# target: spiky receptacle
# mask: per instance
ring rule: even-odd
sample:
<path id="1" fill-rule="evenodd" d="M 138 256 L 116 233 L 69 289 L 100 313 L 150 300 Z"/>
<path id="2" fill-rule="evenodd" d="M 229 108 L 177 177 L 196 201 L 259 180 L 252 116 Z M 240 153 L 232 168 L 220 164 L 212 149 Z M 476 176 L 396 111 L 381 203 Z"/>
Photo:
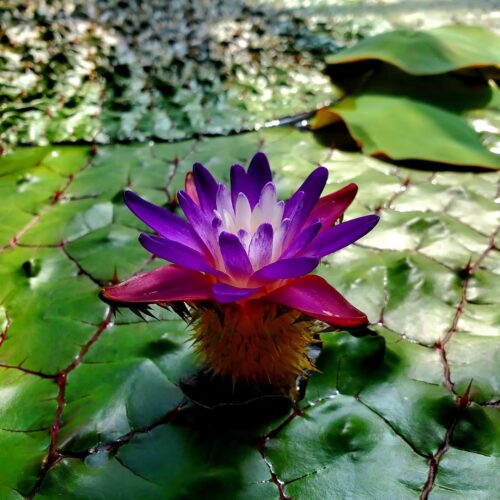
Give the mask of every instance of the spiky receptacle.
<path id="1" fill-rule="evenodd" d="M 293 391 L 297 377 L 315 368 L 308 354 L 308 347 L 315 342 L 315 321 L 304 319 L 298 311 L 281 308 L 275 304 L 254 300 L 239 304 L 219 305 L 215 308 L 198 308 L 196 312 L 193 331 L 195 345 L 203 360 L 205 368 L 213 374 L 224 379 L 232 380 L 233 384 L 243 383 L 261 385 L 270 385 L 285 392 Z"/>

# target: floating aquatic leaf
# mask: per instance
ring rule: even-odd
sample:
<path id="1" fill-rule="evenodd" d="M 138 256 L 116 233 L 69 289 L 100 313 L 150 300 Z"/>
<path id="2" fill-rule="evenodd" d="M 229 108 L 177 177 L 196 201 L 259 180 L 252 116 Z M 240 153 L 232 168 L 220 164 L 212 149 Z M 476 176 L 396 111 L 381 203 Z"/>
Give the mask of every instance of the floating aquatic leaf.
<path id="1" fill-rule="evenodd" d="M 338 53 L 327 57 L 327 65 L 340 65 L 370 60 L 376 60 L 391 64 L 412 75 L 436 75 L 466 69 L 497 69 L 500 73 L 500 37 L 488 30 L 479 26 L 456 25 L 450 25 L 427 30 L 418 31 L 407 29 L 400 29 L 383 33 L 363 40 L 351 47 Z"/>
<path id="2" fill-rule="evenodd" d="M 467 114 L 473 111 L 480 116 L 488 107 L 495 117 L 499 112 L 495 109 L 499 90 L 482 82 L 477 85 L 472 85 L 454 75 L 412 76 L 390 66 L 377 67 L 360 89 L 347 94 L 332 106 L 318 111 L 311 124 L 314 130 L 344 120 L 351 135 L 366 154 L 384 156 L 396 160 L 416 159 L 463 167 L 482 167 L 495 169 L 500 167 L 500 156 L 490 151 L 482 144 L 480 135 L 467 122 Z"/>
<path id="3" fill-rule="evenodd" d="M 419 171 L 396 166 L 356 153 L 346 153 L 321 146 L 311 133 L 281 128 L 251 134 L 168 144 L 135 144 L 114 146 L 20 148 L 0 158 L 1 225 L 0 282 L 0 497 L 10 499 L 22 496 L 94 498 L 106 492 L 109 497 L 194 498 L 210 493 L 220 498 L 277 498 L 280 494 L 294 498 L 364 497 L 385 498 L 389 490 L 398 498 L 417 498 L 422 493 L 446 498 L 452 490 L 492 499 L 498 492 L 500 379 L 498 368 L 499 255 L 496 240 L 500 216 L 495 201 L 499 174 Z M 300 405 L 283 413 L 251 412 L 236 420 L 228 409 L 204 410 L 186 403 L 179 381 L 195 371 L 198 360 L 187 342 L 186 326 L 173 313 L 154 307 L 146 321 L 123 309 L 114 316 L 98 296 L 101 287 L 163 266 L 137 247 L 137 230 L 147 230 L 126 208 L 121 194 L 127 186 L 151 202 L 176 210 L 173 193 L 182 187 L 194 161 L 201 161 L 218 178 L 228 182 L 228 163 L 247 163 L 257 148 L 268 154 L 280 196 L 287 199 L 318 163 L 329 169 L 327 195 L 354 181 L 360 189 L 346 216 L 349 220 L 375 211 L 382 218 L 376 229 L 357 244 L 326 258 L 317 271 L 368 316 L 371 326 L 357 333 L 329 332 L 322 335 L 324 348 Z"/>

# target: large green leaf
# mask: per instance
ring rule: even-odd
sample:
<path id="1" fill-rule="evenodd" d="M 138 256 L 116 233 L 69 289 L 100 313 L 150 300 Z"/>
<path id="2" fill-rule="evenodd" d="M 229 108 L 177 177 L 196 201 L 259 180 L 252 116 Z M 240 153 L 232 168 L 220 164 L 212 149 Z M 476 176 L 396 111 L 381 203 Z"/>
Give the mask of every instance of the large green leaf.
<path id="1" fill-rule="evenodd" d="M 82 147 L 20 148 L 0 159 L 0 190 L 5 200 L 0 209 L 0 387 L 0 498 L 7 498 L 243 498 L 355 498 L 366 499 L 433 497 L 437 498 L 495 498 L 499 489 L 500 441 L 499 311 L 500 259 L 495 244 L 500 215 L 496 203 L 498 174 L 438 173 L 400 168 L 357 153 L 344 153 L 319 145 L 312 134 L 282 128 L 252 134 L 171 144 Z M 195 371 L 197 360 L 189 341 L 189 329 L 171 313 L 158 309 L 146 322 L 124 310 L 114 318 L 97 296 L 102 284 L 161 264 L 140 248 L 136 239 L 142 225 L 124 207 L 120 193 L 127 185 L 154 202 L 170 206 L 193 161 L 202 161 L 222 179 L 227 179 L 230 163 L 247 161 L 259 147 L 269 155 L 282 197 L 289 196 L 315 164 L 322 163 L 331 171 L 327 192 L 354 181 L 361 189 L 346 218 L 377 211 L 381 216 L 380 225 L 358 244 L 326 259 L 319 272 L 370 316 L 371 328 L 355 335 L 344 332 L 323 333 L 324 348 L 302 402 L 293 410 L 240 412 L 236 418 L 230 409 L 204 410 L 186 402 L 179 380 Z"/>
<path id="2" fill-rule="evenodd" d="M 500 71 L 500 37 L 482 27 L 462 25 L 451 25 L 424 31 L 418 31 L 406 29 L 400 29 L 384 33 L 365 39 L 353 46 L 330 56 L 326 60 L 328 64 L 333 65 L 359 62 L 365 60 L 379 60 L 396 66 L 407 73 L 415 75 L 435 75 L 468 68 L 497 67 Z"/>
<path id="3" fill-rule="evenodd" d="M 470 87 L 456 77 L 448 75 L 417 77 L 410 76 L 394 68 L 385 66 L 378 69 L 365 86 L 358 92 L 349 94 L 329 108 L 322 108 L 312 121 L 312 128 L 320 128 L 340 120 L 344 121 L 353 137 L 366 154 L 385 156 L 395 160 L 414 159 L 450 164 L 460 167 L 471 167 L 500 168 L 500 156 L 491 152 L 482 144 L 480 136 L 467 122 L 465 114 L 472 110 L 483 109 L 493 105 L 497 98 L 497 90 L 488 86 Z"/>
<path id="4" fill-rule="evenodd" d="M 496 168 L 500 167 L 500 159 L 486 148 L 496 149 L 490 138 L 479 135 L 469 124 L 468 116 L 473 110 L 478 132 L 485 129 L 478 126 L 481 120 L 485 123 L 492 122 L 487 131 L 494 130 L 498 112 L 498 91 L 495 84 L 481 68 L 500 68 L 500 37 L 482 28 L 458 25 L 442 27 L 427 31 L 397 30 L 366 39 L 350 48 L 328 58 L 330 76 L 346 91 L 345 96 L 329 108 L 320 109 L 312 123 L 312 128 L 320 128 L 341 120 L 345 122 L 350 134 L 365 153 L 397 160 L 423 160 L 448 164 L 456 166 Z M 467 78 L 449 73 L 467 68 L 471 70 Z"/>

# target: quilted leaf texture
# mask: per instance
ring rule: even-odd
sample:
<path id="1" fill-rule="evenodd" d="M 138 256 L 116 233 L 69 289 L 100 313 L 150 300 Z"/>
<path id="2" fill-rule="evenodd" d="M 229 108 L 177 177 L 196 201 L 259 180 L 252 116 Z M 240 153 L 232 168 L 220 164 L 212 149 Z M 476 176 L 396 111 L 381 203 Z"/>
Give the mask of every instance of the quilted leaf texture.
<path id="1" fill-rule="evenodd" d="M 496 498 L 500 487 L 500 345 L 500 257 L 497 246 L 500 212 L 494 201 L 498 194 L 499 173 L 462 173 L 410 170 L 355 153 L 341 153 L 322 146 L 310 134 L 285 127 L 225 138 L 203 139 L 173 144 L 20 148 L 0 158 L 0 465 L 0 498 L 96 498 L 339 499 Z M 330 256 L 320 267 L 318 272 L 367 315 L 371 325 L 364 331 L 322 333 L 323 349 L 302 401 L 296 407 L 278 414 L 263 411 L 233 419 L 223 409 L 207 410 L 188 403 L 179 381 L 197 368 L 186 325 L 168 311 L 156 309 L 144 321 L 126 310 L 114 314 L 98 297 L 101 286 L 161 265 L 137 244 L 137 232 L 146 228 L 123 206 L 122 193 L 127 186 L 150 201 L 176 210 L 175 192 L 183 186 L 184 176 L 196 160 L 203 163 L 220 179 L 227 179 L 230 163 L 245 163 L 259 149 L 270 156 L 281 196 L 287 197 L 313 167 L 320 163 L 330 170 L 328 193 L 354 181 L 359 187 L 358 196 L 346 214 L 346 220 L 376 211 L 382 219 L 377 228 L 356 245 Z"/>

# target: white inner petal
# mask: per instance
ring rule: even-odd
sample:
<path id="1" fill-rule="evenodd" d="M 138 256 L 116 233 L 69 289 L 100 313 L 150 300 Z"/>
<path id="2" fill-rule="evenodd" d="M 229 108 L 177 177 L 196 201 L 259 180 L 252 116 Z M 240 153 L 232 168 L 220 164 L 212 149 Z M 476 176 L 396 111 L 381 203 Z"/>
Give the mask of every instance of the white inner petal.
<path id="1" fill-rule="evenodd" d="M 234 231 L 235 233 L 241 229 L 243 229 L 248 232 L 252 232 L 252 211 L 249 202 L 247 198 L 243 193 L 239 193 L 235 204 Z"/>
<path id="2" fill-rule="evenodd" d="M 216 228 L 217 234 L 226 231 L 237 235 L 242 243 L 248 253 L 250 240 L 261 224 L 268 223 L 273 227 L 274 238 L 271 263 L 278 259 L 281 253 L 283 240 L 286 230 L 287 225 L 283 225 L 282 221 L 284 209 L 284 201 L 277 201 L 276 189 L 273 183 L 269 182 L 262 190 L 259 201 L 252 211 L 248 198 L 244 193 L 239 193 L 236 200 L 235 207 L 233 207 L 230 196 L 225 186 L 221 185 L 217 194 L 215 216 L 222 221 Z"/>
<path id="3" fill-rule="evenodd" d="M 290 225 L 290 219 L 288 218 L 282 221 L 277 229 L 274 233 L 273 246 L 273 250 L 272 254 L 271 261 L 272 262 L 276 261 L 282 253 L 283 247 L 282 249 L 284 239 L 287 233 L 288 229 Z"/>

